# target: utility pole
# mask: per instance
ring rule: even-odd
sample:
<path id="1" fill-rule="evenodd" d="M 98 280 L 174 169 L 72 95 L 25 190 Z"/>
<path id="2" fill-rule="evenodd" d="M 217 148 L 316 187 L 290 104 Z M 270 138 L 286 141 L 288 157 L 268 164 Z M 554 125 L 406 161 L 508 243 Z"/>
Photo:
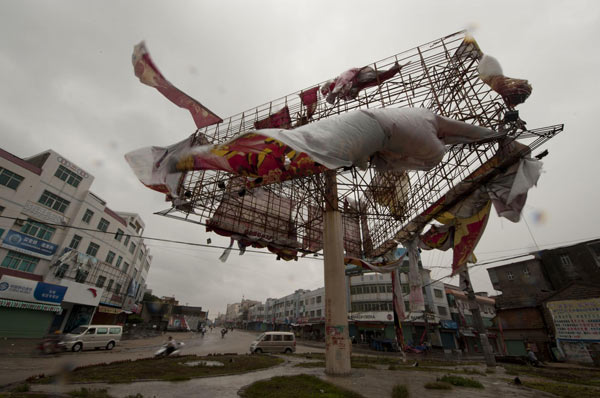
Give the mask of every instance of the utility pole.
<path id="1" fill-rule="evenodd" d="M 325 372 L 330 375 L 345 376 L 351 373 L 350 352 L 350 344 L 347 315 L 346 287 L 341 214 L 338 209 L 338 201 L 336 172 L 332 170 L 325 173 L 325 201 L 323 245 L 324 255 L 325 310 L 325 323 L 326 361 Z"/>
<path id="2" fill-rule="evenodd" d="M 473 318 L 474 325 L 479 334 L 480 341 L 487 366 L 490 367 L 495 367 L 496 363 L 492 348 L 489 342 L 486 329 L 483 323 L 479 306 L 476 300 L 476 296 L 471 283 L 468 271 L 468 269 L 461 273 L 466 283 L 466 291 L 469 305 L 469 309 Z"/>

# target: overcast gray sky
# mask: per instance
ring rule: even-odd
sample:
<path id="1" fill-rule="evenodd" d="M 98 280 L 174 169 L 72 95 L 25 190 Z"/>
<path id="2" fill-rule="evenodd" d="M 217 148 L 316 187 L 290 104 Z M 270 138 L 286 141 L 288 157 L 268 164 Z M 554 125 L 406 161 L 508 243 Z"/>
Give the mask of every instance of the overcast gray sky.
<path id="1" fill-rule="evenodd" d="M 131 63 L 132 47 L 143 39 L 165 78 L 224 118 L 330 78 L 351 67 L 362 66 L 469 26 L 483 51 L 498 58 L 507 76 L 529 79 L 534 93 L 518 110 L 531 129 L 563 122 L 566 130 L 546 145 L 551 155 L 544 159 L 544 174 L 531 192 L 523 216 L 528 223 L 513 224 L 493 214 L 476 252 L 481 262 L 527 251 L 536 247 L 545 248 L 599 236 L 596 204 L 600 202 L 598 149 L 600 141 L 597 123 L 600 56 L 600 2 L 596 1 L 318 1 L 81 1 L 0 1 L 0 147 L 18 156 L 27 157 L 51 147 L 96 177 L 92 190 L 116 210 L 137 212 L 145 219 L 147 236 L 205 243 L 209 235 L 214 243 L 226 245 L 229 240 L 205 233 L 203 228 L 151 214 L 167 207 L 162 195 L 142 187 L 128 167 L 122 155 L 142 146 L 172 144 L 196 130 L 189 113 L 172 105 L 155 90 L 140 83 L 134 75 Z M 217 260 L 222 251 L 148 241 L 154 259 L 147 282 L 157 295 L 174 295 L 182 302 L 205 307 L 212 318 L 243 296 L 258 300 L 286 295 L 299 288 L 312 289 L 323 286 L 322 262 L 310 258 L 294 262 L 276 261 L 273 255 L 248 253 L 241 257 L 233 253 L 225 265 Z M 433 267 L 434 278 L 449 274 L 448 255 L 424 254 L 424 265 Z M 472 273 L 476 289 L 492 291 L 486 271 L 481 266 Z"/>

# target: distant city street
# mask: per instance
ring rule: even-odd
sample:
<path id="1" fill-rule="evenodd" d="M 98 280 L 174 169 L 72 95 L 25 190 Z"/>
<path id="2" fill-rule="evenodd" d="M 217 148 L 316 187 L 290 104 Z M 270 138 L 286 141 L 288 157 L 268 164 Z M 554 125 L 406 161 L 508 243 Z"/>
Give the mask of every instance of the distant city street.
<path id="1" fill-rule="evenodd" d="M 243 354 L 248 353 L 250 343 L 260 334 L 235 330 L 222 338 L 217 328 L 203 337 L 198 333 L 171 333 L 151 338 L 122 341 L 113 351 L 99 350 L 87 350 L 77 353 L 68 352 L 58 355 L 39 355 L 35 350 L 33 341 L 18 343 L 6 340 L 0 342 L 0 385 L 21 381 L 33 375 L 46 374 L 52 374 L 66 367 L 75 367 L 106 362 L 111 362 L 129 359 L 133 360 L 152 356 L 170 334 L 177 341 L 185 342 L 181 355 L 193 354 L 200 355 L 231 353 Z M 324 349 L 303 346 L 299 344 L 296 352 L 323 352 Z"/>

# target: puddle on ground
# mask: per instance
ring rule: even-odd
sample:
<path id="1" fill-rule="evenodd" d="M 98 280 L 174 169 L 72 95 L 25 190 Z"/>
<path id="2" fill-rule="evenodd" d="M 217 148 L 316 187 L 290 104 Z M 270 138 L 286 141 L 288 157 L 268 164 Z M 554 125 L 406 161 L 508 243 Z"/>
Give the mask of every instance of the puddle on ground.
<path id="1" fill-rule="evenodd" d="M 200 361 L 192 361 L 183 363 L 184 365 L 192 367 L 198 366 L 215 367 L 221 367 L 225 365 L 222 362 L 216 361 L 198 360 Z"/>

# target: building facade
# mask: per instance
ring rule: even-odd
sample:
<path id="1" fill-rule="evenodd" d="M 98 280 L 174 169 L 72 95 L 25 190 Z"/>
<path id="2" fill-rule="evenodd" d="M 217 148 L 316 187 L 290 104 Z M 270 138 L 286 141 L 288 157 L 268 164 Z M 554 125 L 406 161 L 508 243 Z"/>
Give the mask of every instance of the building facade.
<path id="1" fill-rule="evenodd" d="M 558 359 L 563 357 L 574 362 L 600 363 L 600 329 L 595 335 L 583 330 L 575 336 L 564 332 L 563 327 L 574 330 L 584 321 L 591 325 L 600 324 L 600 308 L 594 306 L 595 300 L 600 299 L 600 254 L 600 240 L 592 240 L 576 244 L 531 253 L 533 258 L 488 269 L 488 273 L 495 290 L 503 292 L 496 299 L 497 315 L 496 324 L 504 340 L 503 350 L 506 355 L 517 356 L 525 355 L 528 349 L 534 351 L 538 357 L 544 360 Z M 578 309 L 570 312 L 569 308 Z M 563 326 L 557 327 L 557 322 Z"/>
<path id="2" fill-rule="evenodd" d="M 368 342 L 374 339 L 395 339 L 395 332 L 392 300 L 393 296 L 392 289 L 391 274 L 376 273 L 372 272 L 348 277 L 350 281 L 349 302 L 350 336 L 361 342 Z M 429 270 L 420 268 L 421 277 L 423 282 L 423 291 L 425 302 L 425 312 L 410 312 L 408 275 L 405 271 L 400 273 L 401 286 L 404 299 L 405 320 L 401 322 L 405 343 L 412 345 L 419 345 L 427 342 L 436 347 L 445 347 L 441 338 L 440 329 L 440 321 L 451 319 L 447 302 L 444 292 L 444 286 L 442 282 L 431 280 Z"/>
<path id="3" fill-rule="evenodd" d="M 61 311 L 56 313 L 47 329 L 65 331 L 90 322 L 113 323 L 123 321 L 126 313 L 135 312 L 143 294 L 143 288 L 152 259 L 141 237 L 145 225 L 138 214 L 112 211 L 104 200 L 89 190 L 95 177 L 54 151 L 48 150 L 29 158 L 23 159 L 0 149 L 0 274 L 67 288 L 60 303 Z"/>
<path id="4" fill-rule="evenodd" d="M 475 304 L 470 303 L 466 294 L 460 287 L 448 284 L 444 284 L 445 292 L 450 310 L 451 321 L 442 322 L 442 339 L 447 340 L 449 344 L 454 337 L 456 347 L 466 353 L 473 354 L 479 354 L 483 353 L 480 341 L 479 333 L 476 329 L 471 309 L 471 305 L 477 305 L 483 322 L 483 326 L 487 329 L 493 326 L 493 320 L 496 315 L 495 306 L 495 299 L 488 297 L 487 293 L 475 293 Z M 494 352 L 500 352 L 498 342 L 497 334 L 493 331 L 488 331 L 487 334 L 490 344 Z"/>
<path id="5" fill-rule="evenodd" d="M 374 339 L 395 340 L 392 304 L 392 287 L 390 274 L 365 273 L 361 275 L 347 275 L 349 335 L 356 342 L 370 343 Z M 302 339 L 323 340 L 325 333 L 325 287 L 312 290 L 299 289 L 290 294 L 280 298 L 269 298 L 263 303 L 258 302 L 249 308 L 248 317 L 248 328 L 257 331 L 276 330 L 294 330 Z M 417 345 L 426 341 L 435 346 L 447 348 L 455 348 L 456 344 L 454 339 L 452 345 L 447 347 L 442 337 L 441 323 L 452 320 L 442 282 L 430 280 L 430 271 L 421 268 L 426 306 L 425 312 L 410 312 L 408 298 L 408 279 L 405 273 L 401 274 L 402 289 L 405 295 L 406 319 L 402 323 L 406 343 Z M 227 305 L 227 323 L 242 324 L 236 318 L 241 319 L 241 311 L 237 310 L 241 303 Z"/>

